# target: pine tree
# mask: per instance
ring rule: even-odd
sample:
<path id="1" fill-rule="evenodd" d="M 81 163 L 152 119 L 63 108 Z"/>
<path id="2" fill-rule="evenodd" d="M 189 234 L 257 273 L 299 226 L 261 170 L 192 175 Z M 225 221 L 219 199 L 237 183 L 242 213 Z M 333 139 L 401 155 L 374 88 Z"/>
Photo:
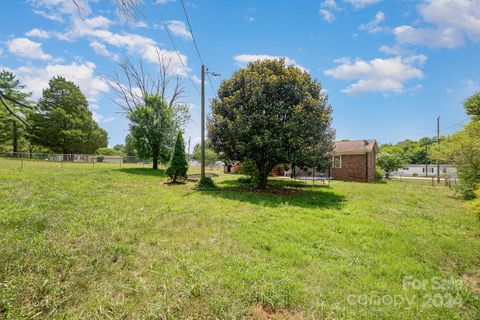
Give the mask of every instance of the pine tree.
<path id="1" fill-rule="evenodd" d="M 25 151 L 29 149 L 30 145 L 27 139 L 26 130 L 24 124 L 14 117 L 0 104 L 0 151 L 5 151 L 10 150 L 14 152 Z M 5 95 L 24 103 L 28 104 L 28 98 L 32 95 L 29 93 L 24 93 L 25 85 L 22 85 L 13 73 L 3 69 L 0 73 L 0 88 Z M 5 101 L 16 114 L 19 114 L 25 116 L 32 111 L 24 107 L 13 104 L 9 101 Z"/>
<path id="2" fill-rule="evenodd" d="M 43 91 L 43 94 L 37 105 L 40 112 L 32 115 L 29 119 L 31 126 L 29 129 L 32 142 L 50 149 L 54 152 L 59 152 L 64 154 L 77 153 L 93 153 L 99 148 L 106 147 L 108 143 L 108 139 L 106 131 L 99 127 L 97 123 L 93 120 L 92 113 L 89 109 L 87 99 L 80 90 L 78 86 L 62 77 L 54 77 L 49 82 L 49 87 Z"/>
<path id="3" fill-rule="evenodd" d="M 169 166 L 166 171 L 166 173 L 172 180 L 172 182 L 176 182 L 179 178 L 183 181 L 187 179 L 188 163 L 186 158 L 184 141 L 183 139 L 182 132 L 179 132 L 177 137 L 172 155 Z"/>

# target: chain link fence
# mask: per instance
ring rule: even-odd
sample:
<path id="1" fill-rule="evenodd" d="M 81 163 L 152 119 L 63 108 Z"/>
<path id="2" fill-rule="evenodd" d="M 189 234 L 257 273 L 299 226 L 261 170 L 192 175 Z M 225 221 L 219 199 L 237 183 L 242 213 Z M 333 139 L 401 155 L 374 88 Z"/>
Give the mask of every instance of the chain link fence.
<path id="1" fill-rule="evenodd" d="M 0 167 L 16 168 L 33 167 L 57 167 L 81 165 L 89 165 L 93 167 L 98 166 L 123 167 L 148 167 L 151 165 L 151 161 L 136 157 L 116 155 L 76 154 L 39 153 L 21 152 L 6 152 L 0 153 Z"/>
<path id="2" fill-rule="evenodd" d="M 25 168 L 60 167 L 89 166 L 93 168 L 97 167 L 128 168 L 150 168 L 153 162 L 149 159 L 144 159 L 133 156 L 85 154 L 68 154 L 46 153 L 14 152 L 4 152 L 0 154 L 0 168 L 22 169 Z M 220 161 L 206 161 L 206 170 L 212 171 L 223 172 L 224 164 Z M 189 160 L 189 166 L 191 170 L 200 172 L 201 162 L 194 160 Z"/>

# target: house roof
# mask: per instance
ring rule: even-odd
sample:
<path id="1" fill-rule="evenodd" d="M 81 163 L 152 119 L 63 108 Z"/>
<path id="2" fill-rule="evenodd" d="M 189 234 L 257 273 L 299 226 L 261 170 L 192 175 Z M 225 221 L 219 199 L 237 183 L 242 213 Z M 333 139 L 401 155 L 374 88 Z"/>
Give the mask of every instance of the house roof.
<path id="1" fill-rule="evenodd" d="M 377 143 L 375 139 L 368 140 L 363 140 L 343 141 L 339 141 L 335 142 L 335 146 L 334 149 L 336 154 L 364 154 L 372 151 L 373 150 L 378 151 Z"/>

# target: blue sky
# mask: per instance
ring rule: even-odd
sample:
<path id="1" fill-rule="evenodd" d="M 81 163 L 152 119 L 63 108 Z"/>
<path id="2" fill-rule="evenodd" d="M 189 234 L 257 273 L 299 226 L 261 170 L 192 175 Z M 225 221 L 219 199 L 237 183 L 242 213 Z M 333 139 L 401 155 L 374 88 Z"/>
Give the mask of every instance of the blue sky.
<path id="1" fill-rule="evenodd" d="M 436 116 L 441 116 L 442 134 L 457 131 L 466 120 L 461 101 L 480 88 L 480 0 L 444 0 L 410 1 L 404 0 L 242 1 L 184 0 L 200 51 L 209 68 L 223 75 L 211 84 L 217 89 L 220 81 L 249 61 L 271 57 L 285 57 L 287 62 L 305 69 L 323 85 L 333 109 L 333 123 L 338 139 L 360 139 L 375 138 L 384 143 L 435 135 Z M 128 122 L 113 101 L 115 95 L 100 75 L 112 75 L 116 62 L 127 56 L 145 61 L 146 67 L 155 70 L 155 51 L 159 50 L 173 61 L 171 72 L 184 78 L 188 96 L 182 100 L 191 106 L 191 121 L 185 129 L 186 140 L 191 136 L 193 146 L 199 140 L 200 98 L 187 77 L 187 72 L 197 85 L 201 67 L 179 0 L 145 0 L 140 17 L 133 23 L 125 22 L 118 13 L 113 0 L 92 1 L 76 0 L 81 8 L 80 13 L 71 0 L 0 1 L 0 67 L 14 71 L 22 82 L 38 97 L 52 75 L 60 74 L 77 83 L 88 98 L 96 119 L 108 132 L 110 146 L 121 143 L 128 132 Z M 170 29 L 187 71 L 179 62 L 165 29 Z M 208 100 L 215 94 L 207 83 L 206 90 Z"/>

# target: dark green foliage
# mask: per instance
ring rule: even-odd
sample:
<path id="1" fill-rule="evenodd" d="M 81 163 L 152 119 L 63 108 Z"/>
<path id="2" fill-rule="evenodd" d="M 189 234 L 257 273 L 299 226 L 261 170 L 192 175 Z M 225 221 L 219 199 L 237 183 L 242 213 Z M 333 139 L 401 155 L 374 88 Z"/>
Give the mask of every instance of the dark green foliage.
<path id="1" fill-rule="evenodd" d="M 375 179 L 375 180 L 379 181 L 383 179 L 384 179 L 385 176 L 383 170 L 381 168 L 377 167 L 376 166 Z"/>
<path id="2" fill-rule="evenodd" d="M 85 97 L 78 87 L 73 82 L 69 81 L 62 77 L 54 77 L 49 82 L 49 87 L 43 91 L 42 97 L 39 101 L 37 105 L 39 112 L 31 115 L 29 119 L 31 126 L 29 132 L 33 143 L 49 148 L 54 152 L 67 154 L 76 153 L 93 153 L 99 148 L 106 147 L 108 143 L 108 139 L 106 131 L 99 127 L 92 117 L 92 113 L 88 107 L 88 103 Z"/>
<path id="3" fill-rule="evenodd" d="M 31 148 L 26 130 L 25 125 L 20 121 L 14 117 L 5 109 L 3 105 L 0 105 L 0 151 L 8 151 L 15 152 L 26 151 Z M 21 102 L 28 104 L 28 98 L 32 95 L 23 91 L 25 88 L 11 71 L 2 70 L 0 73 L 0 88 L 4 94 Z M 24 116 L 32 112 L 30 109 L 14 104 L 6 100 L 7 105 L 18 115 Z"/>
<path id="4" fill-rule="evenodd" d="M 461 197 L 465 199 L 473 199 L 475 196 L 475 191 L 480 185 L 480 120 L 475 120 L 465 125 L 461 131 L 451 135 L 442 140 L 440 146 L 440 152 L 438 155 L 443 161 L 455 164 L 458 174 L 459 179 L 458 190 Z"/>
<path id="5" fill-rule="evenodd" d="M 382 169 L 385 174 L 385 178 L 387 178 L 388 179 L 391 173 L 399 169 L 405 165 L 405 160 L 396 154 L 389 153 L 385 152 L 380 152 L 377 156 L 377 157 L 376 161 L 378 166 Z"/>
<path id="6" fill-rule="evenodd" d="M 205 143 L 206 146 L 205 151 L 205 160 L 208 161 L 215 161 L 219 160 L 219 157 L 211 147 L 209 140 L 206 140 Z M 199 161 L 201 160 L 201 146 L 200 144 L 196 144 L 193 149 L 193 154 L 192 159 Z"/>
<path id="7" fill-rule="evenodd" d="M 395 144 L 385 144 L 380 147 L 380 151 L 385 152 L 396 155 L 402 158 L 406 163 L 411 164 L 425 164 L 426 162 L 430 164 L 435 162 L 435 158 L 432 155 L 432 149 L 435 140 L 427 137 L 423 137 L 418 141 L 406 140 L 399 142 Z"/>
<path id="8" fill-rule="evenodd" d="M 212 178 L 210 177 L 206 177 L 204 178 L 199 180 L 196 184 L 195 188 L 198 190 L 207 190 L 216 188 L 216 186 Z"/>
<path id="9" fill-rule="evenodd" d="M 311 78 L 309 74 L 293 66 L 286 66 L 284 59 L 259 61 L 251 63 L 245 68 L 235 72 L 231 78 L 222 82 L 218 94 L 218 98 L 212 100 L 212 114 L 208 126 L 209 136 L 214 152 L 222 155 L 222 159 L 228 162 L 252 160 L 258 169 L 257 179 L 259 188 L 265 188 L 268 176 L 275 165 L 281 163 L 295 163 L 300 166 L 313 166 L 322 167 L 328 165 L 330 159 L 328 155 L 333 149 L 334 132 L 331 128 L 331 109 L 326 95 L 322 94 L 320 84 Z"/>
<path id="10" fill-rule="evenodd" d="M 182 132 L 177 133 L 177 137 L 174 148 L 169 165 L 166 171 L 167 176 L 169 176 L 172 181 L 175 182 L 178 180 L 184 181 L 187 178 L 188 164 L 186 157 L 185 148 Z"/>
<path id="11" fill-rule="evenodd" d="M 467 114 L 474 117 L 478 120 L 480 120 L 480 92 L 478 92 L 467 98 L 464 102 L 464 107 Z"/>
<path id="12" fill-rule="evenodd" d="M 100 163 L 104 161 L 104 156 L 101 155 L 96 157 L 96 161 Z"/>
<path id="13" fill-rule="evenodd" d="M 170 158 L 170 149 L 173 145 L 175 141 L 175 135 L 188 117 L 188 111 L 184 105 L 169 104 L 162 98 L 158 95 L 148 95 L 143 98 L 146 104 L 137 106 L 128 112 L 128 117 L 130 121 L 130 134 L 134 142 L 134 147 L 139 157 L 146 159 L 152 157 L 153 165 L 153 169 L 158 169 L 158 162 L 167 163 Z"/>
<path id="14" fill-rule="evenodd" d="M 130 134 L 128 134 L 125 139 L 125 142 L 123 146 L 123 154 L 128 157 L 133 157 L 137 156 L 137 153 L 135 149 L 135 141 L 132 135 Z"/>

